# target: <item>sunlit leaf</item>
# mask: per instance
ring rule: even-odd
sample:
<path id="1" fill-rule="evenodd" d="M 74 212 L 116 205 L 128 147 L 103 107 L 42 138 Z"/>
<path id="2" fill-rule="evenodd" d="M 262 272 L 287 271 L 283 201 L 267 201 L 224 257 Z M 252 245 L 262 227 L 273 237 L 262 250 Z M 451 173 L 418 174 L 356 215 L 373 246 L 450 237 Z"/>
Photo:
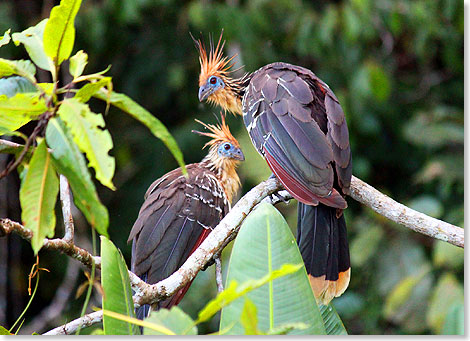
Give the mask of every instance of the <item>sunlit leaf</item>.
<path id="1" fill-rule="evenodd" d="M 168 335 L 168 332 L 162 332 L 167 329 L 176 335 L 197 335 L 197 328 L 194 322 L 191 317 L 178 307 L 174 305 L 170 310 L 166 309 L 161 309 L 157 311 L 152 311 L 149 317 L 143 321 L 151 323 L 154 325 L 163 327 L 163 331 L 159 331 L 154 328 L 144 327 L 144 335 Z"/>
<path id="2" fill-rule="evenodd" d="M 124 259 L 120 251 L 114 245 L 111 241 L 104 236 L 100 236 L 101 240 L 101 280 L 104 293 L 103 300 L 103 309 L 125 315 L 135 319 L 134 306 L 127 267 Z M 134 324 L 116 319 L 105 314 L 103 317 L 103 328 L 106 335 L 140 335 L 139 328 Z"/>
<path id="3" fill-rule="evenodd" d="M 35 81 L 34 76 L 36 72 L 35 66 L 28 60 L 9 60 L 0 58 L 0 78 L 9 76 L 14 75 L 18 75 L 26 78 L 34 83 Z"/>
<path id="4" fill-rule="evenodd" d="M 88 55 L 83 50 L 79 50 L 75 55 L 70 58 L 69 71 L 71 75 L 75 78 L 82 75 L 84 69 L 88 62 Z"/>
<path id="5" fill-rule="evenodd" d="M 181 151 L 173 137 L 162 123 L 149 112 L 126 95 L 114 92 L 112 92 L 110 98 L 111 104 L 132 116 L 149 128 L 152 133 L 164 143 L 173 155 L 178 163 L 183 169 L 183 173 L 186 173 L 185 163 L 184 165 L 183 155 Z M 108 99 L 108 93 L 102 91 L 95 94 L 94 96 L 102 100 L 107 101 Z"/>
<path id="6" fill-rule="evenodd" d="M 7 330 L 7 329 L 2 326 L 0 326 L 0 335 L 14 335 Z"/>
<path id="7" fill-rule="evenodd" d="M 12 34 L 13 41 L 16 45 L 23 44 L 31 59 L 36 65 L 42 69 L 49 71 L 51 66 L 50 61 L 46 54 L 44 50 L 43 38 L 44 32 L 48 19 L 44 19 L 36 25 L 28 28 L 21 32 Z"/>
<path id="8" fill-rule="evenodd" d="M 107 153 L 113 146 L 112 138 L 109 133 L 105 128 L 105 123 L 101 114 L 96 114 L 91 112 L 88 105 L 84 104 L 73 98 L 64 100 L 58 111 L 59 116 L 66 124 L 72 134 L 75 143 L 77 144 L 81 151 L 85 153 L 89 161 L 89 166 L 94 168 L 96 173 L 96 178 L 104 185 L 114 190 L 114 186 L 111 181 L 114 174 L 115 166 L 115 159 Z"/>
<path id="9" fill-rule="evenodd" d="M 14 131 L 32 120 L 36 119 L 40 115 L 45 112 L 47 108 L 44 99 L 39 97 L 39 93 L 30 93 L 26 94 L 18 93 L 9 99 L 6 95 L 0 95 L 0 114 L 0 130 Z"/>
<path id="10" fill-rule="evenodd" d="M 12 29 L 8 29 L 4 34 L 4 35 L 0 37 L 0 47 L 4 45 L 6 45 L 10 42 L 11 38 L 10 34 L 11 30 Z"/>
<path id="11" fill-rule="evenodd" d="M 245 330 L 245 335 L 256 335 L 261 334 L 258 328 L 257 309 L 253 302 L 249 298 L 245 298 L 244 306 L 240 317 L 240 321 Z"/>
<path id="12" fill-rule="evenodd" d="M 84 103 L 89 101 L 91 97 L 97 93 L 100 89 L 104 87 L 108 87 L 108 89 L 111 85 L 111 77 L 105 77 L 95 82 L 89 83 L 88 83 L 78 90 L 76 94 L 75 93 L 75 98 Z"/>
<path id="13" fill-rule="evenodd" d="M 301 265 L 283 264 L 281 268 L 270 273 L 257 280 L 251 278 L 239 285 L 234 279 L 227 287 L 212 300 L 208 302 L 206 306 L 199 312 L 197 323 L 200 323 L 208 320 L 221 309 L 225 307 L 237 299 L 254 290 L 276 279 L 298 271 L 301 267 Z"/>
<path id="14" fill-rule="evenodd" d="M 59 172 L 67 177 L 73 193 L 74 201 L 77 206 L 83 213 L 91 225 L 96 228 L 97 232 L 103 235 L 107 236 L 107 230 L 109 219 L 108 212 L 106 208 L 100 201 L 86 165 L 86 162 L 78 147 L 74 142 L 68 128 L 63 124 L 59 118 L 52 118 L 48 124 L 46 132 L 46 139 L 49 146 L 52 150 L 51 152 L 55 167 Z"/>
<path id="15" fill-rule="evenodd" d="M 286 263 L 301 264 L 300 270 L 274 280 L 263 286 L 246 294 L 249 299 L 256 305 L 258 312 L 258 329 L 264 332 L 289 323 L 305 323 L 309 328 L 302 330 L 291 330 L 288 334 L 325 334 L 322 319 L 315 300 L 298 247 L 289 227 L 280 213 L 271 205 L 262 203 L 246 218 L 241 227 L 236 239 L 232 250 L 226 282 L 236 281 L 240 283 L 265 276 L 275 269 Z M 236 300 L 222 309 L 220 326 L 221 330 L 235 321 L 234 326 L 230 329 L 229 334 L 243 334 L 244 329 L 240 322 L 240 316 L 243 309 L 243 300 Z"/>
<path id="16" fill-rule="evenodd" d="M 59 66 L 64 60 L 68 59 L 73 49 L 75 37 L 75 32 L 74 21 L 81 4 L 81 0 L 61 0 L 60 5 L 53 7 L 51 11 L 50 17 L 45 27 L 44 34 L 44 48 L 47 55 Z"/>
<path id="17" fill-rule="evenodd" d="M 46 143 L 43 139 L 33 154 L 30 162 L 28 171 L 24 180 L 21 185 L 20 194 L 20 200 L 22 211 L 22 220 L 25 227 L 33 232 L 33 236 L 31 243 L 33 250 L 36 255 L 42 246 L 45 237 L 53 237 L 56 221 L 54 209 L 59 188 L 57 175 L 52 165 L 51 157 L 47 150 Z"/>

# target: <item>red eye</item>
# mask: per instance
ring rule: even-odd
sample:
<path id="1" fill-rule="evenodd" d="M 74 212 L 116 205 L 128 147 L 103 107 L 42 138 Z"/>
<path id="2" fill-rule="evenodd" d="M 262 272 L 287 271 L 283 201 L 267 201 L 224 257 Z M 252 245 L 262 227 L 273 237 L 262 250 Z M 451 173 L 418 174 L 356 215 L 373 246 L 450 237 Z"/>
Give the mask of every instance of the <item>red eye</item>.
<path id="1" fill-rule="evenodd" d="M 210 83 L 213 84 L 215 84 L 217 81 L 216 77 L 211 77 L 210 79 Z"/>
<path id="2" fill-rule="evenodd" d="M 225 150 L 228 150 L 232 147 L 228 144 L 225 144 L 224 147 Z"/>

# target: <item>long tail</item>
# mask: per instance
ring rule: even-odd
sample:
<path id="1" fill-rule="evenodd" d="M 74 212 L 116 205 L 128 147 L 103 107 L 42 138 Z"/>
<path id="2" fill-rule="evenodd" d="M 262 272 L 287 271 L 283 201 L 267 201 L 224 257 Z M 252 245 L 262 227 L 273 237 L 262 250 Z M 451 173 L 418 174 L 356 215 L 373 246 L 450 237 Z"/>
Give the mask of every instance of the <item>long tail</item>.
<path id="1" fill-rule="evenodd" d="M 337 217 L 337 209 L 321 204 L 317 206 L 310 206 L 299 202 L 298 209 L 297 242 L 308 274 L 311 286 L 318 303 L 327 304 L 335 297 L 339 296 L 345 291 L 348 286 L 350 278 L 350 261 L 346 227 L 344 216 L 340 210 L 340 217 Z"/>

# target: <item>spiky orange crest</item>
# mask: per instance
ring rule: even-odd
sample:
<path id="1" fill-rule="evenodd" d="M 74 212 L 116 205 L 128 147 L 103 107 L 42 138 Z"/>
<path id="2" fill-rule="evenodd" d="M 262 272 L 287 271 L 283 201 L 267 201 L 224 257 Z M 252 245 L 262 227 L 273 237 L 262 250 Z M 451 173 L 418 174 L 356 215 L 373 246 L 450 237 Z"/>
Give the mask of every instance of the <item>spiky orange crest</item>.
<path id="1" fill-rule="evenodd" d="M 210 76 L 217 76 L 222 78 L 226 77 L 233 70 L 229 70 L 233 67 L 234 63 L 232 62 L 235 55 L 229 58 L 223 56 L 223 48 L 226 40 L 222 41 L 223 31 L 222 31 L 219 38 L 217 45 L 215 46 L 213 42 L 212 38 L 210 38 L 210 46 L 209 55 L 207 52 L 204 44 L 201 39 L 196 40 L 193 36 L 192 38 L 194 41 L 199 52 L 199 60 L 201 67 L 201 71 L 199 79 L 199 87 L 205 84 Z"/>
<path id="2" fill-rule="evenodd" d="M 230 142 L 234 147 L 239 148 L 240 146 L 238 142 L 235 138 L 231 133 L 228 126 L 225 121 L 225 117 L 221 111 L 221 124 L 214 125 L 205 123 L 197 119 L 195 121 L 199 123 L 212 132 L 208 132 L 192 131 L 199 134 L 205 136 L 212 138 L 213 139 L 205 144 L 203 148 L 210 146 L 217 145 L 224 142 Z"/>

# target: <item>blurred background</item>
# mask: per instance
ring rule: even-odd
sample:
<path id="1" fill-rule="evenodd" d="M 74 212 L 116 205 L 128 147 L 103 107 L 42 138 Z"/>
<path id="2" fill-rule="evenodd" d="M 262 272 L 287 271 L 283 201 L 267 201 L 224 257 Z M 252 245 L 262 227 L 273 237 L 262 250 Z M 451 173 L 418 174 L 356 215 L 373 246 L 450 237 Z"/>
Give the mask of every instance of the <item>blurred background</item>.
<path id="1" fill-rule="evenodd" d="M 464 41 L 464 9 L 462 0 L 396 0 L 312 1 L 290 0 L 215 1 L 135 0 L 83 0 L 76 22 L 77 34 L 74 51 L 82 49 L 90 55 L 86 73 L 98 72 L 110 65 L 115 90 L 127 94 L 150 111 L 167 126 L 183 150 L 186 163 L 198 162 L 206 153 L 200 149 L 207 140 L 189 132 L 199 127 L 194 118 L 215 124 L 219 109 L 197 102 L 199 58 L 188 33 L 218 36 L 223 27 L 227 54 L 238 53 L 237 64 L 249 73 L 270 62 L 283 61 L 308 67 L 330 86 L 340 100 L 347 117 L 353 156 L 353 174 L 400 202 L 429 215 L 464 227 Z M 349 209 L 345 211 L 350 243 L 352 274 L 349 290 L 333 302 L 350 334 L 425 334 L 446 333 L 445 320 L 463 314 L 464 250 L 408 230 L 387 220 L 349 198 Z M 178 166 L 169 152 L 145 127 L 118 110 L 112 109 L 104 119 L 115 143 L 111 153 L 116 159 L 115 192 L 97 184 L 100 197 L 110 212 L 110 236 L 130 265 L 130 247 L 126 241 L 150 182 Z M 40 264 L 52 272 L 42 274 L 37 295 L 28 311 L 20 333 L 43 332 L 78 317 L 85 295 L 75 298 L 76 290 L 86 279 L 79 263 L 53 252 L 40 251 Z M 28 300 L 28 274 L 35 260 L 29 244 L 14 235 L 0 239 L 0 325 L 10 327 L 22 312 Z M 0 4 L 0 35 L 9 28 L 15 33 L 38 23 L 59 0 L 2 0 Z M 240 170 L 244 193 L 271 173 L 253 148 L 240 118 L 229 116 L 228 121 L 234 134 L 241 142 L 246 158 Z M 212 268 L 200 273 L 180 306 L 193 317 L 217 293 Z M 16 173 L 0 181 L 0 216 L 20 221 L 19 180 Z M 90 228 L 76 209 L 76 244 L 91 250 Z M 27 58 L 24 48 L 10 44 L 1 48 L 0 57 L 14 59 Z M 296 203 L 278 205 L 295 234 Z M 217 317 L 198 329 L 201 334 L 219 329 Z M 104 107 L 98 102 L 92 102 L 92 110 L 104 113 Z M 100 306 L 100 296 L 95 291 L 91 305 Z M 59 205 L 57 235 L 62 233 Z M 2 155 L 0 170 L 9 161 Z M 38 73 L 40 80 L 48 81 L 47 74 Z M 226 266 L 230 247 L 223 252 Z"/>

